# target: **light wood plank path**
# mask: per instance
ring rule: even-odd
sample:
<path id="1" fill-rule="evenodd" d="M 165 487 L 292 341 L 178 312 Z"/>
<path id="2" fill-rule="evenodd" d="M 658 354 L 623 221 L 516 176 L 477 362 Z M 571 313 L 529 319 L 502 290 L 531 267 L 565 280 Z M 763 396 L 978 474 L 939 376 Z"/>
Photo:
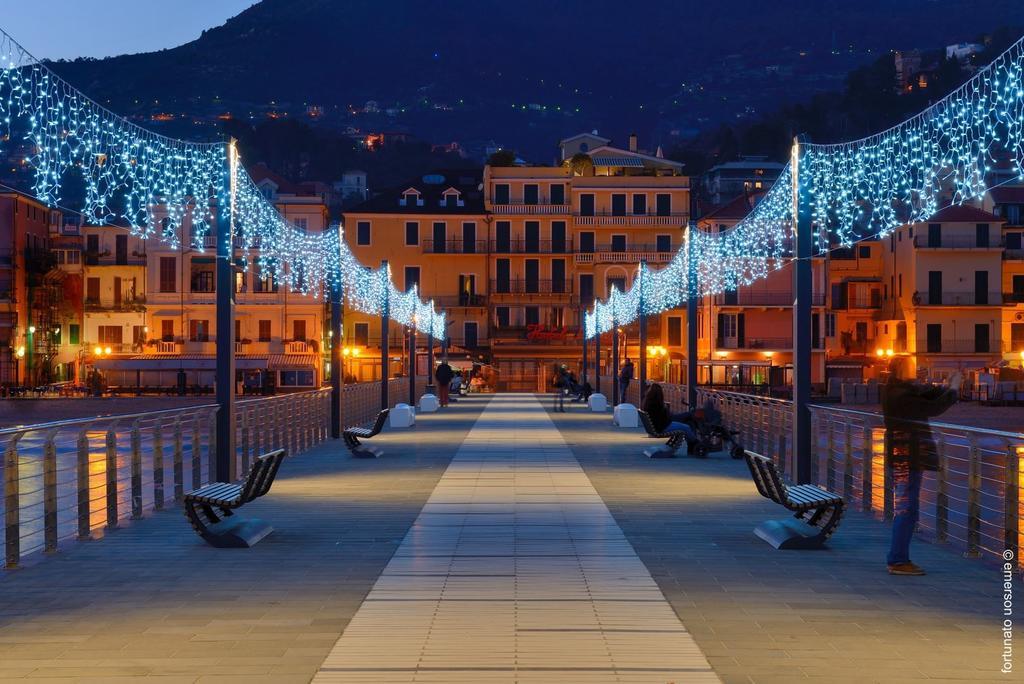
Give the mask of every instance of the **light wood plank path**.
<path id="1" fill-rule="evenodd" d="M 662 594 L 538 400 L 531 395 L 498 395 L 493 398 L 463 442 L 422 511 L 314 678 L 318 682 L 718 682 L 717 676 Z"/>

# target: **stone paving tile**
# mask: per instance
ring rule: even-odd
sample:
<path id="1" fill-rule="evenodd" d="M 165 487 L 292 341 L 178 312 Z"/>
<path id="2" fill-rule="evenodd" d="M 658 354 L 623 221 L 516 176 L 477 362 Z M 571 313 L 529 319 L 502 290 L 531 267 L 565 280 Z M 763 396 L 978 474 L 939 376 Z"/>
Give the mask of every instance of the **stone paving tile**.
<path id="1" fill-rule="evenodd" d="M 36 681 L 126 681 L 146 676 L 169 682 L 309 682 L 411 526 L 488 398 L 470 398 L 441 413 L 419 416 L 414 430 L 384 432 L 373 441 L 385 451 L 378 460 L 352 459 L 340 441 L 328 442 L 285 462 L 269 495 L 245 507 L 240 514 L 266 519 L 276 531 L 250 550 L 219 550 L 206 546 L 193 532 L 177 506 L 105 535 L 101 540 L 71 545 L 67 550 L 16 571 L 0 573 L 0 682 L 26 678 Z"/>
<path id="2" fill-rule="evenodd" d="M 574 406 L 566 414 L 550 413 L 582 467 L 650 573 L 724 683 L 769 684 L 802 681 L 838 682 L 1011 681 L 997 672 L 1001 664 L 1001 578 L 996 566 L 923 542 L 914 542 L 912 557 L 930 572 L 925 578 L 888 576 L 884 562 L 890 527 L 858 512 L 850 511 L 825 551 L 776 551 L 753 535 L 753 527 L 762 520 L 785 517 L 788 512 L 757 495 L 744 463 L 717 454 L 706 460 L 686 458 L 649 460 L 642 453 L 652 443 L 641 430 L 613 428 L 610 414 L 596 415 Z"/>

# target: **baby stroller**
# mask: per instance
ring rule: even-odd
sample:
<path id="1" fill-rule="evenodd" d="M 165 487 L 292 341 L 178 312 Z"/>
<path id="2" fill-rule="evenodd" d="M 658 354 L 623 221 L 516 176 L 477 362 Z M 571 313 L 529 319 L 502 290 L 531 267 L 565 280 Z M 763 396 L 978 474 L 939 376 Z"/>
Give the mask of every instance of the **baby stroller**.
<path id="1" fill-rule="evenodd" d="M 728 450 L 733 459 L 742 459 L 745 453 L 739 442 L 737 430 L 730 430 L 722 424 L 722 415 L 709 400 L 703 408 L 696 409 L 693 413 L 693 426 L 706 453 Z"/>

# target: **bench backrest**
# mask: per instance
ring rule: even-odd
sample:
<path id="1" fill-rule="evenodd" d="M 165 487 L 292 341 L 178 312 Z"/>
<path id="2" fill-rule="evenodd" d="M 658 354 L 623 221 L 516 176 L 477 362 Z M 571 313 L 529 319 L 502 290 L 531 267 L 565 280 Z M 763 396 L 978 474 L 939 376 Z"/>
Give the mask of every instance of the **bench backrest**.
<path id="1" fill-rule="evenodd" d="M 377 435 L 383 428 L 391 409 L 385 409 L 379 412 L 373 425 L 369 436 L 371 437 Z"/>
<path id="2" fill-rule="evenodd" d="M 642 409 L 637 411 L 643 426 L 648 434 L 655 437 L 660 434 L 654 427 L 653 423 L 648 413 Z"/>
<path id="3" fill-rule="evenodd" d="M 744 456 L 756 487 L 761 495 L 785 506 L 788 499 L 787 488 L 780 475 L 776 466 L 772 460 L 764 456 L 747 451 Z"/>
<path id="4" fill-rule="evenodd" d="M 247 503 L 268 493 L 274 480 L 285 455 L 285 449 L 279 449 L 258 457 L 255 461 L 246 477 L 241 494 L 241 503 Z"/>

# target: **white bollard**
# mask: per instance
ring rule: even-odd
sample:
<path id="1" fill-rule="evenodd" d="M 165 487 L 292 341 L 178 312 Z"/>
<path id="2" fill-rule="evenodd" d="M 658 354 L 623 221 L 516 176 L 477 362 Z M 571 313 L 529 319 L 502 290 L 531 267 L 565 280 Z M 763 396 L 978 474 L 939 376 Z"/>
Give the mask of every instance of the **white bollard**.
<path id="1" fill-rule="evenodd" d="M 588 406 L 590 411 L 602 413 L 607 411 L 607 399 L 602 393 L 593 393 L 588 399 Z"/>
<path id="2" fill-rule="evenodd" d="M 437 412 L 439 406 L 439 401 L 437 396 L 428 393 L 423 395 L 420 400 L 419 410 L 425 413 Z"/>
<path id="3" fill-rule="evenodd" d="M 613 413 L 613 424 L 619 427 L 632 428 L 638 427 L 639 423 L 638 411 L 634 405 L 627 403 L 623 403 L 616 406 Z"/>
<path id="4" fill-rule="evenodd" d="M 409 428 L 414 426 L 415 422 L 415 412 L 414 407 L 404 403 L 399 403 L 390 411 L 389 418 L 390 428 Z"/>

